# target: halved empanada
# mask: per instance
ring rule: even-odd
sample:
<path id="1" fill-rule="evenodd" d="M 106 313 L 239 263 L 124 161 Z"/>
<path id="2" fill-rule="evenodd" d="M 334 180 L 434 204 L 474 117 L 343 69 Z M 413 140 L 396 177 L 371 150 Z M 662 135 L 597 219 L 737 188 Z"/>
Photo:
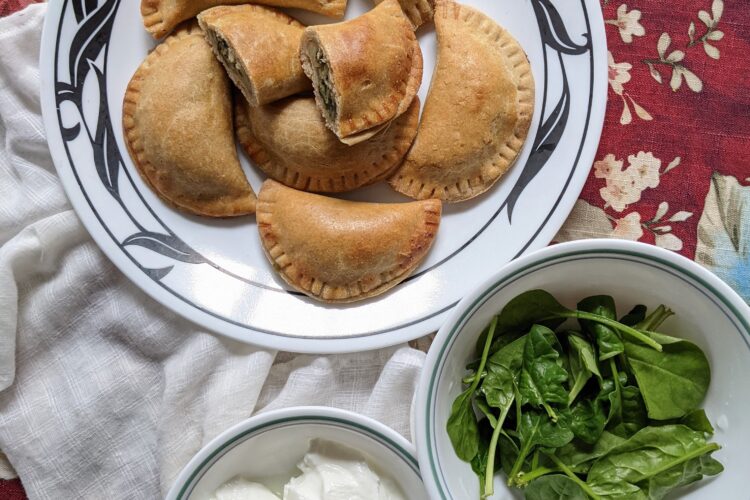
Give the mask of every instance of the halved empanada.
<path id="1" fill-rule="evenodd" d="M 398 0 L 404 12 L 413 24 L 414 29 L 433 19 L 435 0 Z M 377 4 L 381 3 L 384 0 L 372 0 Z"/>
<path id="2" fill-rule="evenodd" d="M 248 3 L 248 0 L 141 0 L 141 13 L 145 27 L 154 38 L 160 38 L 166 35 L 180 23 L 195 16 L 203 10 L 220 5 L 234 5 Z M 347 0 L 253 0 L 253 3 L 277 7 L 286 7 L 303 9 L 335 18 L 343 17 L 346 6 Z"/>
<path id="3" fill-rule="evenodd" d="M 343 192 L 373 183 L 386 177 L 399 165 L 415 137 L 419 118 L 419 99 L 414 99 L 409 109 L 391 123 L 390 127 L 368 141 L 352 146 L 345 145 L 327 128 L 312 97 L 292 97 L 264 106 L 252 108 L 241 98 L 235 101 L 235 122 L 238 139 L 252 160 L 270 177 L 291 187 L 307 191 L 326 192 Z"/>
<path id="4" fill-rule="evenodd" d="M 407 110 L 419 88 L 422 76 L 422 53 L 411 24 L 396 0 L 385 0 L 371 11 L 355 19 L 341 23 L 308 27 L 302 39 L 300 54 L 304 71 L 313 83 L 317 103 L 329 128 L 344 142 L 351 145 L 370 138 L 389 122 Z"/>
<path id="5" fill-rule="evenodd" d="M 262 105 L 312 88 L 309 80 L 304 73 L 298 56 L 300 43 L 305 26 L 288 15 L 268 7 L 247 4 L 235 6 L 219 6 L 204 11 L 198 15 L 198 20 L 215 54 L 222 63 L 230 77 L 252 106 Z"/>
<path id="6" fill-rule="evenodd" d="M 352 302 L 381 294 L 406 278 L 425 256 L 434 241 L 440 222 L 441 203 L 438 199 L 401 204 L 376 204 L 345 201 L 295 190 L 268 179 L 260 190 L 257 208 L 257 220 L 262 244 L 265 252 L 275 268 L 287 283 L 315 299 L 327 302 Z"/>
<path id="7" fill-rule="evenodd" d="M 527 136 L 533 112 L 534 98 L 534 83 L 529 62 L 522 48 L 510 34 L 481 12 L 448 0 L 438 0 L 434 17 L 438 42 L 438 57 L 432 83 L 425 105 L 417 137 L 403 164 L 389 180 L 397 191 L 417 199 L 438 198 L 450 202 L 467 200 L 488 190 L 514 163 Z"/>
<path id="8" fill-rule="evenodd" d="M 123 125 L 126 145 L 140 174 L 159 196 L 178 207 L 194 214 L 218 217 L 236 216 L 254 212 L 256 198 L 240 166 L 234 140 L 230 83 L 196 23 L 179 30 L 155 48 L 136 71 L 126 90 L 123 107 Z"/>

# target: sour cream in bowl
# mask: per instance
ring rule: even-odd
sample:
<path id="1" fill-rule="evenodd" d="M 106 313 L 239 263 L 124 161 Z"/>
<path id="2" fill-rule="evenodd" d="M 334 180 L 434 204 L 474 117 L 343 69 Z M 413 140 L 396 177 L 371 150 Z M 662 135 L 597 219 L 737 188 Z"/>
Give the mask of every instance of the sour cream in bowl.
<path id="1" fill-rule="evenodd" d="M 297 407 L 260 414 L 245 421 L 224 432 L 200 451 L 181 472 L 167 496 L 167 500 L 376 500 L 424 500 L 428 498 L 422 482 L 412 445 L 397 433 L 379 422 L 351 412 L 325 407 Z"/>

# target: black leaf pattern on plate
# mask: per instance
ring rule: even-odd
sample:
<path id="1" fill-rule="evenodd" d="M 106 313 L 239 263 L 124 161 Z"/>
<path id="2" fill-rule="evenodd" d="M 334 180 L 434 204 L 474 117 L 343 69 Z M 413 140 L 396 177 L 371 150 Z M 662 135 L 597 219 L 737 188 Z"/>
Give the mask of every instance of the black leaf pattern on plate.
<path id="1" fill-rule="evenodd" d="M 566 127 L 570 109 L 570 91 L 565 66 L 562 55 L 580 55 L 591 51 L 591 39 L 588 33 L 582 35 L 587 41 L 582 45 L 576 44 L 569 35 L 562 18 L 551 0 L 531 0 L 535 12 L 543 45 L 545 69 L 545 76 L 547 71 L 547 47 L 556 52 L 560 63 L 562 86 L 561 97 L 553 110 L 545 120 L 544 113 L 548 97 L 546 83 L 543 97 L 541 122 L 537 130 L 531 153 L 517 181 L 505 202 L 508 209 L 508 219 L 512 224 L 512 216 L 514 208 L 520 197 L 528 185 L 544 167 L 556 148 Z"/>
<path id="2" fill-rule="evenodd" d="M 79 23 L 87 16 L 96 9 L 98 1 L 96 0 L 85 0 L 81 1 L 79 0 L 73 2 L 73 8 L 75 17 L 77 22 Z"/>
<path id="3" fill-rule="evenodd" d="M 583 35 L 586 39 L 586 43 L 580 46 L 571 40 L 561 16 L 550 0 L 532 0 L 532 4 L 538 21 L 544 43 L 556 51 L 562 53 L 572 55 L 579 55 L 587 52 L 591 46 L 590 38 L 588 34 Z"/>
<path id="4" fill-rule="evenodd" d="M 106 79 L 101 70 L 92 63 L 91 65 L 97 79 L 99 89 L 100 101 L 100 106 L 105 108 L 99 112 L 93 144 L 94 159 L 98 175 L 106 189 L 119 201 L 118 182 L 118 175 L 122 159 L 116 141 L 105 98 L 106 94 Z"/>
<path id="5" fill-rule="evenodd" d="M 65 101 L 72 101 L 82 113 L 83 84 L 92 66 L 91 62 L 95 61 L 106 45 L 111 31 L 115 13 L 120 0 L 109 0 L 104 2 L 95 10 L 91 10 L 92 6 L 88 0 L 78 0 L 73 2 L 75 12 L 87 13 L 85 19 L 78 19 L 78 14 L 75 15 L 77 19 L 82 22 L 71 43 L 68 63 L 70 78 L 70 83 L 62 82 L 56 82 L 56 89 L 58 106 Z"/>
<path id="6" fill-rule="evenodd" d="M 129 246 L 133 245 L 143 247 L 170 258 L 183 262 L 193 264 L 200 264 L 205 262 L 205 259 L 197 252 L 189 246 L 178 237 L 173 235 L 158 233 L 148 231 L 144 231 L 131 235 L 122 242 L 122 246 Z"/>
<path id="7" fill-rule="evenodd" d="M 79 111 L 80 121 L 71 127 L 61 127 L 63 139 L 68 143 L 78 137 L 83 128 L 92 147 L 94 161 L 99 179 L 107 190 L 124 209 L 139 230 L 120 243 L 121 247 L 134 246 L 145 248 L 173 260 L 191 264 L 202 264 L 208 261 L 168 229 L 168 234 L 147 231 L 129 212 L 120 198 L 118 176 L 124 165 L 124 160 L 118 147 L 108 107 L 106 81 L 106 51 L 113 27 L 115 17 L 121 0 L 71 0 L 78 26 L 70 46 L 68 65 L 70 83 L 56 80 L 55 88 L 58 106 L 64 102 L 72 102 Z M 95 78 L 99 99 L 96 123 L 89 123 L 83 111 L 83 98 L 84 84 L 91 73 Z M 147 275 L 158 282 L 175 267 L 150 268 L 138 264 Z M 100 67 L 96 61 L 103 53 L 105 58 Z"/>
<path id="8" fill-rule="evenodd" d="M 64 141 L 68 142 L 73 140 L 79 135 L 81 128 L 80 123 L 78 123 L 73 126 L 68 128 L 61 127 L 61 134 Z"/>
<path id="9" fill-rule="evenodd" d="M 514 207 L 526 187 L 541 170 L 552 155 L 561 139 L 566 127 L 570 110 L 570 91 L 566 72 L 560 55 L 563 86 L 561 96 L 554 109 L 546 120 L 539 127 L 532 147 L 532 151 L 518 180 L 507 199 L 509 221 L 511 220 Z"/>
<path id="10" fill-rule="evenodd" d="M 156 281 L 159 281 L 172 271 L 175 266 L 167 266 L 167 267 L 151 269 L 152 268 L 142 268 L 145 273 L 151 278 Z"/>

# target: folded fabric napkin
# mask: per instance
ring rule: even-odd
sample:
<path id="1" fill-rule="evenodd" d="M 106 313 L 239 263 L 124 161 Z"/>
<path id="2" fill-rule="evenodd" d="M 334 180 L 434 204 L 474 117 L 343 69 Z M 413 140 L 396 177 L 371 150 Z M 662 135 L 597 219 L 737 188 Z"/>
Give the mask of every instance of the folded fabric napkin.
<path id="1" fill-rule="evenodd" d="M 405 346 L 352 355 L 314 357 L 283 354 L 257 349 L 215 336 L 173 314 L 143 294 L 108 261 L 83 228 L 64 195 L 47 149 L 40 113 L 38 55 L 45 5 L 35 5 L 0 21 L 0 284 L 0 447 L 22 479 L 30 499 L 161 498 L 178 472 L 197 450 L 223 430 L 258 411 L 298 405 L 326 405 L 353 410 L 377 419 L 409 436 L 409 409 L 425 353 Z M 10 473 L 0 464 L 0 476 Z"/>

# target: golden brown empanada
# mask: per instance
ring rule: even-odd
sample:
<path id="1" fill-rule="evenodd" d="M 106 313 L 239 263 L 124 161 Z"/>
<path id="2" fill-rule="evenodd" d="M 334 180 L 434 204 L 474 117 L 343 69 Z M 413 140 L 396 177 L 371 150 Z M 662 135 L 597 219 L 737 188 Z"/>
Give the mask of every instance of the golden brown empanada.
<path id="1" fill-rule="evenodd" d="M 435 0 L 398 0 L 404 12 L 413 24 L 414 29 L 416 29 L 423 24 L 432 20 L 434 12 L 434 6 Z M 384 0 L 373 0 L 377 4 L 381 3 Z"/>
<path id="2" fill-rule="evenodd" d="M 232 80 L 252 106 L 262 105 L 312 88 L 309 80 L 304 73 L 298 56 L 300 43 L 305 26 L 291 17 L 272 8 L 247 4 L 235 6 L 219 6 L 204 11 L 198 15 L 198 21 L 214 51 Z"/>
<path id="3" fill-rule="evenodd" d="M 419 118 L 419 101 L 416 97 L 407 111 L 391 123 L 390 127 L 370 140 L 353 146 L 344 145 L 326 126 L 312 97 L 293 97 L 260 107 L 252 108 L 241 97 L 235 100 L 235 121 L 238 140 L 256 165 L 272 178 L 296 189 L 319 192 L 343 192 L 373 183 L 386 177 L 399 165 L 415 137 Z"/>
<path id="4" fill-rule="evenodd" d="M 134 74 L 126 90 L 123 107 L 123 125 L 126 144 L 136 167 L 141 175 L 160 197 L 182 209 L 195 214 L 216 217 L 237 216 L 254 212 L 256 198 L 240 166 L 234 140 L 230 83 L 196 23 L 180 29 L 155 48 Z"/>
<path id="5" fill-rule="evenodd" d="M 295 190 L 268 179 L 260 190 L 257 208 L 257 218 L 261 241 L 265 252 L 275 268 L 287 283 L 315 299 L 327 302 L 352 302 L 381 294 L 406 278 L 425 256 L 434 241 L 440 222 L 441 203 L 438 199 L 400 204 L 376 204 L 345 201 Z"/>
<path id="6" fill-rule="evenodd" d="M 534 98 L 534 83 L 529 62 L 522 48 L 510 34 L 481 12 L 448 0 L 438 0 L 434 17 L 438 42 L 438 59 L 416 139 L 403 164 L 389 180 L 397 191 L 417 199 L 438 198 L 448 202 L 467 200 L 488 190 L 514 163 L 527 136 L 533 112 Z"/>
<path id="7" fill-rule="evenodd" d="M 141 13 L 145 27 L 154 38 L 161 38 L 170 32 L 181 22 L 194 17 L 202 11 L 209 8 L 221 5 L 234 5 L 248 3 L 248 0 L 141 0 Z M 253 0 L 252 3 L 266 5 L 274 7 L 282 7 L 297 8 L 314 12 L 335 18 L 341 18 L 344 14 L 347 0 Z"/>
<path id="8" fill-rule="evenodd" d="M 340 23 L 308 27 L 302 39 L 300 54 L 304 71 L 313 82 L 317 103 L 329 128 L 344 142 L 351 145 L 370 138 L 389 122 L 407 110 L 419 88 L 422 76 L 422 53 L 411 25 L 396 0 L 385 0 L 371 11 L 355 19 Z"/>

